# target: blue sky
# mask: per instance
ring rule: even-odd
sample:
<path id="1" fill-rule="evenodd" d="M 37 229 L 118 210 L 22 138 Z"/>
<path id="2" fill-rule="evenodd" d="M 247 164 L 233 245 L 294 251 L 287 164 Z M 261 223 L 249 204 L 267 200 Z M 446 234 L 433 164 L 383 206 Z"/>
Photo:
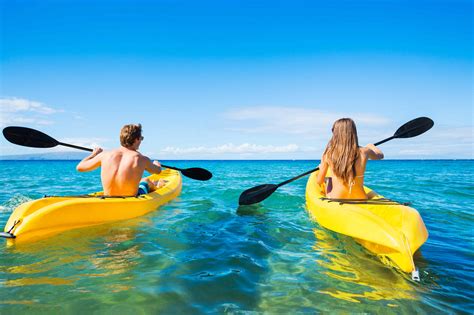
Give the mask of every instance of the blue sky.
<path id="1" fill-rule="evenodd" d="M 351 117 L 357 122 L 360 144 L 376 142 L 392 135 L 401 124 L 420 116 L 429 116 L 436 122 L 433 129 L 418 138 L 393 140 L 383 145 L 386 158 L 473 158 L 473 9 L 471 0 L 421 1 L 382 0 L 334 1 L 116 1 L 11 1 L 1 0 L 0 126 L 17 125 L 39 129 L 61 141 L 87 146 L 117 147 L 120 127 L 128 123 L 142 123 L 145 138 L 140 151 L 158 159 L 319 159 L 329 138 L 333 121 L 341 117 Z M 36 153 L 44 151 L 15 146 L 1 138 L 0 151 L 1 155 Z"/>

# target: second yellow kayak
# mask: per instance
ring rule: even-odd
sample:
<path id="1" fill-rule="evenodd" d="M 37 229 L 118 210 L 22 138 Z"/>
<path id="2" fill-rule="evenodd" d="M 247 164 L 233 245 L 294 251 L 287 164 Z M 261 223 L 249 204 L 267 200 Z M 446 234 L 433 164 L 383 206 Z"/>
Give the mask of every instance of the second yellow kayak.
<path id="1" fill-rule="evenodd" d="M 350 236 L 370 251 L 379 256 L 383 261 L 395 266 L 405 272 L 415 272 L 416 268 L 413 259 L 413 255 L 428 238 L 428 232 L 418 211 L 411 207 L 388 200 L 368 188 L 364 187 L 369 198 L 367 201 L 361 200 L 331 200 L 326 198 L 324 184 L 320 185 L 316 183 L 317 172 L 313 172 L 309 178 L 306 187 L 306 199 L 307 209 L 310 214 L 321 226 L 338 233 Z"/>
<path id="2" fill-rule="evenodd" d="M 100 192 L 82 196 L 48 197 L 24 203 L 15 209 L 11 215 L 4 229 L 5 235 L 9 235 L 8 244 L 19 242 L 27 242 L 45 238 L 67 230 L 106 223 L 114 221 L 134 218 L 145 214 L 154 210 L 178 196 L 181 192 L 182 184 L 181 174 L 174 170 L 167 169 L 149 177 L 153 180 L 162 179 L 167 182 L 164 186 L 148 194 L 135 197 L 106 197 Z"/>

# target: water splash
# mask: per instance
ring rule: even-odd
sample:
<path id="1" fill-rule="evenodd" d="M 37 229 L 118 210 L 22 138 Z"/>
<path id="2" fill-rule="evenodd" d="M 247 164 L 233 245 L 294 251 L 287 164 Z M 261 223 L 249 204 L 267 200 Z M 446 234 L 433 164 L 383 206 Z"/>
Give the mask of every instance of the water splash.
<path id="1" fill-rule="evenodd" d="M 7 213 L 11 212 L 20 205 L 26 202 L 33 200 L 33 199 L 27 196 L 20 194 L 16 194 L 10 199 L 2 205 L 0 207 L 0 212 L 7 212 Z"/>

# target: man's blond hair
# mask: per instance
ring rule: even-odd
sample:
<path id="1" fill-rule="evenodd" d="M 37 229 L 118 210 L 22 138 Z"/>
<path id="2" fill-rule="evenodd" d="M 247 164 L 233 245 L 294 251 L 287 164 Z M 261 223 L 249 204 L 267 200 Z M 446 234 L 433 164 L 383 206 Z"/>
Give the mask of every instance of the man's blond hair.
<path id="1" fill-rule="evenodd" d="M 137 124 L 129 124 L 122 127 L 120 135 L 120 142 L 123 147 L 127 147 L 128 148 L 132 146 L 135 142 L 135 140 L 140 139 L 142 136 L 142 128 L 141 124 L 135 125 Z"/>

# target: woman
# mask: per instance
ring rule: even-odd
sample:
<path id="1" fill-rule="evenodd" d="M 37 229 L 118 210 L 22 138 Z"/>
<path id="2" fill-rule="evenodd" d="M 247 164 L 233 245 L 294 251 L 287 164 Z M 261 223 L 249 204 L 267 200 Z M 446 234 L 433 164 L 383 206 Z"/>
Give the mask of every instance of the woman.
<path id="1" fill-rule="evenodd" d="M 369 143 L 366 147 L 359 147 L 356 127 L 354 121 L 349 118 L 343 118 L 336 121 L 333 126 L 332 131 L 333 135 L 324 152 L 321 160 L 320 169 L 317 180 L 320 185 L 326 181 L 326 196 L 335 199 L 368 199 L 363 187 L 366 166 L 368 159 L 377 160 L 383 159 L 384 155 L 380 149 Z M 328 170 L 330 170 L 330 177 L 326 177 Z"/>

